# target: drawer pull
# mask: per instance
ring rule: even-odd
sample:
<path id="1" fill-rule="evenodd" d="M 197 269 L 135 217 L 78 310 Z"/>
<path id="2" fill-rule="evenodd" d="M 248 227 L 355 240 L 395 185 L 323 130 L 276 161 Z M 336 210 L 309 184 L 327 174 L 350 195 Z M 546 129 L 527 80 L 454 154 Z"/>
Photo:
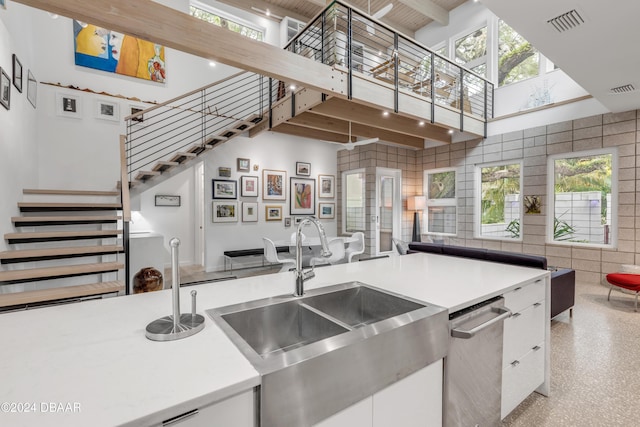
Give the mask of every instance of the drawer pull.
<path id="1" fill-rule="evenodd" d="M 522 289 L 522 287 L 518 287 L 514 289 L 513 292 L 514 292 L 518 291 Z"/>
<path id="2" fill-rule="evenodd" d="M 532 305 L 535 307 L 537 307 L 543 305 L 541 304 L 543 303 L 537 302 Z"/>
<path id="3" fill-rule="evenodd" d="M 515 367 L 521 363 L 517 360 L 513 360 L 515 361 L 511 362 L 511 364 L 514 368 Z"/>
<path id="4" fill-rule="evenodd" d="M 511 317 L 518 317 L 522 314 L 518 312 L 517 313 L 513 313 Z"/>
<path id="5" fill-rule="evenodd" d="M 193 410 L 185 413 L 169 419 L 162 422 L 162 426 L 165 427 L 179 423 L 186 419 L 199 414 L 198 408 Z"/>
<path id="6" fill-rule="evenodd" d="M 542 279 L 539 279 L 534 282 L 537 283 L 538 283 L 542 281 Z"/>
<path id="7" fill-rule="evenodd" d="M 537 350 L 541 349 L 541 347 L 537 345 L 533 347 L 532 350 L 535 351 L 539 351 Z"/>

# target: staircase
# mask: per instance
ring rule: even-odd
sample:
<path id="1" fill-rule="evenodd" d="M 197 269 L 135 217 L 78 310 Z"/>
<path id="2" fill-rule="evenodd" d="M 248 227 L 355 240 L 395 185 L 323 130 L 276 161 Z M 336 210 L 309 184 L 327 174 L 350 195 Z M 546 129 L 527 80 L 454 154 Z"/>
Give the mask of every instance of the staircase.
<path id="1" fill-rule="evenodd" d="M 5 234 L 4 238 L 11 249 L 0 253 L 0 311 L 23 309 L 44 304 L 69 302 L 102 297 L 109 294 L 116 295 L 124 290 L 124 281 L 118 279 L 118 272 L 124 269 L 124 263 L 117 260 L 124 251 L 121 208 L 120 191 L 39 190 L 25 189 L 22 195 L 30 201 L 19 202 L 18 207 L 21 215 L 11 219 L 17 232 Z"/>

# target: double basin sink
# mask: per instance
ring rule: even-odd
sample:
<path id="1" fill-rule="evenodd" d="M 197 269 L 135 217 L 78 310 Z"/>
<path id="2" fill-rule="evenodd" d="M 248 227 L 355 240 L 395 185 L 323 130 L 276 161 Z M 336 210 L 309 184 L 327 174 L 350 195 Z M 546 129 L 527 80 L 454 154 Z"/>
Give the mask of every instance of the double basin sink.
<path id="1" fill-rule="evenodd" d="M 261 425 L 265 427 L 279 425 L 309 426 L 371 395 L 398 380 L 446 356 L 448 337 L 448 313 L 446 309 L 392 293 L 358 282 L 350 282 L 309 291 L 302 298 L 289 295 L 263 299 L 209 310 L 206 311 L 243 353 L 261 375 L 260 404 Z"/>

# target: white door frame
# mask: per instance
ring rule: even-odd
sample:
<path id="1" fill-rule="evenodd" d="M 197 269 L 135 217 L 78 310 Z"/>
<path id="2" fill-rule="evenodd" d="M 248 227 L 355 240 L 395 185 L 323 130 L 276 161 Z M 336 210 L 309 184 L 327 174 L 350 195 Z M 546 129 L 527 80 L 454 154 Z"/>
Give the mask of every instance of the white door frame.
<path id="1" fill-rule="evenodd" d="M 390 177 L 394 179 L 392 209 L 392 238 L 400 238 L 401 232 L 402 208 L 402 171 L 399 169 L 376 167 L 376 183 L 375 206 L 375 211 L 374 215 L 375 221 L 375 234 L 376 238 L 375 255 L 381 255 L 393 253 L 393 245 L 390 251 L 381 251 L 380 246 L 380 190 L 380 181 L 382 177 Z"/>
<path id="2" fill-rule="evenodd" d="M 194 167 L 194 263 L 204 267 L 205 256 L 204 217 L 205 217 L 204 208 L 204 200 L 205 194 L 204 183 L 204 162 L 199 162 Z"/>

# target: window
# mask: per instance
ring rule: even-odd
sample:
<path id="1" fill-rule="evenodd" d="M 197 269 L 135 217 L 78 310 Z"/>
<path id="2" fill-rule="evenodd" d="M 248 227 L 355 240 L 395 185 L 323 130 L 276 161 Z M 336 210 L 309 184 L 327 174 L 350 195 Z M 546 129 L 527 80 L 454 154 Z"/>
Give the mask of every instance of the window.
<path id="1" fill-rule="evenodd" d="M 255 40 L 260 41 L 264 41 L 264 31 L 239 22 L 239 19 L 230 19 L 209 8 L 204 5 L 196 4 L 198 6 L 190 5 L 190 14 L 195 17 L 221 27 L 223 27 Z"/>
<path id="2" fill-rule="evenodd" d="M 522 208 L 521 196 L 522 182 L 522 162 L 516 163 L 504 163 L 484 165 L 476 167 L 476 227 L 475 234 L 477 238 L 502 239 L 508 239 L 521 240 Z"/>
<path id="3" fill-rule="evenodd" d="M 343 231 L 346 233 L 351 233 L 359 231 L 365 231 L 366 219 L 365 169 L 359 169 L 357 170 L 347 171 L 342 173 L 343 202 Z"/>
<path id="4" fill-rule="evenodd" d="M 449 168 L 437 169 L 424 171 L 425 193 L 427 201 L 426 219 L 427 229 L 427 234 L 453 236 L 457 234 L 457 213 L 456 190 L 456 173 L 455 169 Z"/>
<path id="5" fill-rule="evenodd" d="M 465 36 L 460 38 L 455 41 L 455 62 L 461 65 L 465 65 L 468 67 L 474 67 L 486 61 L 487 49 L 487 27 L 485 26 Z"/>
<path id="6" fill-rule="evenodd" d="M 499 19 L 498 28 L 498 85 L 500 86 L 516 82 L 537 76 L 539 73 L 539 68 L 540 56 L 537 50 L 526 40 L 503 21 Z"/>
<path id="7" fill-rule="evenodd" d="M 613 177 L 617 176 L 617 158 L 615 149 L 607 149 L 565 154 L 550 157 L 548 174 L 549 184 L 549 212 L 553 212 L 553 221 L 549 220 L 547 226 L 548 241 L 553 243 L 585 245 L 595 245 L 609 247 L 614 245 L 616 228 L 617 184 Z"/>

